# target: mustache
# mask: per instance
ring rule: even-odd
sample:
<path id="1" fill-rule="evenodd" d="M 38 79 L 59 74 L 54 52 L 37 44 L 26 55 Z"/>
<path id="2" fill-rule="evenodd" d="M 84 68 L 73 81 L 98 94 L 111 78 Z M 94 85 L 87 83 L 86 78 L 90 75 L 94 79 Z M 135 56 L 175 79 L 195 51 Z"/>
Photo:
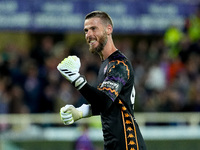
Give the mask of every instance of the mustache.
<path id="1" fill-rule="evenodd" d="M 89 44 L 90 42 L 90 41 L 94 40 L 98 40 L 94 37 L 90 37 L 86 39 Z"/>

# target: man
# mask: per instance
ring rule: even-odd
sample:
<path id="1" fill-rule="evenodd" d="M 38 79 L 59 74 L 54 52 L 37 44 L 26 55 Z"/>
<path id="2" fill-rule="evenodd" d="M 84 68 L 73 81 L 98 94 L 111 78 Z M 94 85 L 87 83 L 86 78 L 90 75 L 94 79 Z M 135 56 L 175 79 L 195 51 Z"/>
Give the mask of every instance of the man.
<path id="1" fill-rule="evenodd" d="M 75 145 L 74 150 L 94 150 L 94 147 L 92 142 L 88 135 L 88 132 L 89 126 L 86 122 L 85 124 L 82 124 L 81 129 L 82 129 L 82 133 L 75 142 Z"/>
<path id="2" fill-rule="evenodd" d="M 93 87 L 88 84 L 86 80 L 79 72 L 80 65 L 80 61 L 78 57 L 74 56 L 69 56 L 62 61 L 57 67 L 61 74 L 76 87 L 89 103 L 89 105 L 83 104 L 81 107 L 77 108 L 71 105 L 67 105 L 61 108 L 60 112 L 61 118 L 66 125 L 72 124 L 76 120 L 94 115 L 100 115 L 101 117 L 103 131 L 104 141 L 104 150 L 146 150 L 144 141 L 134 117 L 134 109 L 133 109 L 135 97 L 134 81 L 133 70 L 131 65 L 127 58 L 116 48 L 114 44 L 112 39 L 113 25 L 112 21 L 110 17 L 107 13 L 99 11 L 94 11 L 85 16 L 84 28 L 85 36 L 86 40 L 89 45 L 89 49 L 91 53 L 97 53 L 102 60 L 102 64 L 99 71 L 98 78 L 98 87 Z"/>

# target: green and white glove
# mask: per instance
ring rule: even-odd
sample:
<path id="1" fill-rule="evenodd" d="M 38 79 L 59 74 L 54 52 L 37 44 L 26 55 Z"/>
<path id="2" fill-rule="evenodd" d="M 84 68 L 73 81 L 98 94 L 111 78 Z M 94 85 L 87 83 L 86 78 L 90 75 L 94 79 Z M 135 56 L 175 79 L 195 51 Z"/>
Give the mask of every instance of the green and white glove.
<path id="1" fill-rule="evenodd" d="M 80 75 L 79 70 L 81 65 L 80 60 L 77 56 L 69 56 L 63 60 L 57 67 L 57 68 L 62 75 L 70 82 L 79 90 L 84 86 L 87 82 L 84 76 Z"/>
<path id="2" fill-rule="evenodd" d="M 60 109 L 60 113 L 61 119 L 65 125 L 69 125 L 82 118 L 90 117 L 92 114 L 91 108 L 90 105 L 83 104 L 81 107 L 76 108 L 72 105 L 67 105 L 63 107 Z"/>

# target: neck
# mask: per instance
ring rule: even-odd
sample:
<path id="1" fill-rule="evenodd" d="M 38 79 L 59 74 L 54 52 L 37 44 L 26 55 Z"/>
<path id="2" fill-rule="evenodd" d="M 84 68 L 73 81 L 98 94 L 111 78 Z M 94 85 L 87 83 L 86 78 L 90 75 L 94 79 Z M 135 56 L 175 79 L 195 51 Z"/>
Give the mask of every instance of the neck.
<path id="1" fill-rule="evenodd" d="M 106 59 L 113 53 L 117 50 L 117 49 L 114 44 L 112 38 L 109 38 L 106 45 L 105 46 L 103 50 L 99 53 L 98 53 L 101 59 L 101 60 L 105 60 Z"/>
<path id="2" fill-rule="evenodd" d="M 102 61 L 105 60 L 104 56 L 102 52 L 100 52 L 97 54 L 101 57 L 100 58 Z"/>

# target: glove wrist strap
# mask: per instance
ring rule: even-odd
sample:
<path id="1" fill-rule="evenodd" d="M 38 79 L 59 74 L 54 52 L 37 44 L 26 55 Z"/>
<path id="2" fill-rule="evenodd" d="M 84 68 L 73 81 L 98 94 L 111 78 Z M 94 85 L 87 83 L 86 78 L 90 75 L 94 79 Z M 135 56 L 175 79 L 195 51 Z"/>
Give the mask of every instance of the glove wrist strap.
<path id="1" fill-rule="evenodd" d="M 78 89 L 76 90 L 80 90 L 87 82 L 84 76 L 80 75 L 76 80 L 72 82 L 73 86 L 76 88 Z"/>
<path id="2" fill-rule="evenodd" d="M 92 112 L 91 107 L 89 104 L 84 104 L 76 109 L 81 112 L 82 112 L 82 118 L 86 118 L 92 116 Z"/>

